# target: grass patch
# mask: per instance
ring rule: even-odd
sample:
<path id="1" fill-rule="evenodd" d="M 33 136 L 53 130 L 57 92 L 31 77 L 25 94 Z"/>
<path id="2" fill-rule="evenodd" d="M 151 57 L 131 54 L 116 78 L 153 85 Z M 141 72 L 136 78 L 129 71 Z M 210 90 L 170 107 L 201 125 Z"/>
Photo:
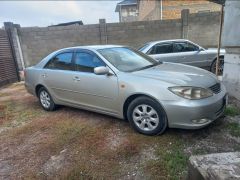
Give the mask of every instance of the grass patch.
<path id="1" fill-rule="evenodd" d="M 233 122 L 234 123 L 229 123 L 227 127 L 229 131 L 229 132 L 232 136 L 239 137 L 240 137 L 240 127 L 239 123 Z"/>
<path id="2" fill-rule="evenodd" d="M 82 138 L 80 137 L 87 134 L 85 133 L 89 130 L 87 126 L 81 123 L 77 123 L 71 120 L 68 120 L 64 121 L 64 120 L 62 121 L 57 123 L 56 127 L 56 133 L 55 135 L 57 143 L 61 145 L 68 144 L 72 142 L 74 142 L 75 139 Z"/>
<path id="3" fill-rule="evenodd" d="M 118 174 L 119 166 L 118 159 L 120 155 L 118 153 L 107 150 L 104 142 L 107 135 L 105 131 L 99 130 L 99 126 L 91 126 L 90 124 L 81 122 L 74 120 L 68 119 L 68 120 L 60 120 L 54 128 L 54 139 L 55 147 L 58 147 L 58 149 L 63 149 L 63 147 L 71 150 L 72 155 L 68 157 L 71 162 L 71 166 L 64 169 L 61 173 L 61 179 L 104 179 L 107 177 L 116 177 Z M 110 125 L 106 125 L 106 129 L 107 127 Z M 125 148 L 123 151 L 126 152 Z"/>
<path id="4" fill-rule="evenodd" d="M 153 179 L 165 178 L 166 179 L 182 179 L 185 175 L 187 169 L 187 165 L 188 157 L 184 152 L 183 142 L 179 140 L 177 140 L 171 144 L 164 146 L 158 145 L 156 152 L 157 159 L 151 160 L 146 163 L 145 169 L 146 173 L 150 173 L 150 178 Z"/>
<path id="5" fill-rule="evenodd" d="M 200 147 L 196 149 L 193 149 L 193 155 L 201 155 L 208 154 L 209 153 L 207 149 L 204 147 Z"/>
<path id="6" fill-rule="evenodd" d="M 240 111 L 237 107 L 231 106 L 227 106 L 227 108 L 225 110 L 225 115 L 231 116 L 235 116 L 240 115 Z"/>
<path id="7" fill-rule="evenodd" d="M 63 177 L 59 178 L 62 179 L 76 180 L 91 179 L 97 179 L 97 176 L 93 175 L 90 171 L 89 173 L 89 168 L 85 166 L 87 165 L 82 164 L 81 165 L 77 165 L 77 167 L 75 164 L 74 168 L 73 168 L 68 172 L 63 172 Z"/>
<path id="8" fill-rule="evenodd" d="M 12 119 L 14 110 L 14 103 L 10 101 L 11 102 L 6 102 L 5 104 L 0 106 L 0 113 L 1 123 L 0 123 L 1 125 L 6 123 L 7 125 L 11 119 Z"/>
<path id="9" fill-rule="evenodd" d="M 8 95 L 10 94 L 4 93 L 0 93 L 0 97 L 10 96 Z"/>
<path id="10" fill-rule="evenodd" d="M 5 108 L 7 108 L 3 105 L 0 105 L 0 119 L 5 118 Z"/>
<path id="11" fill-rule="evenodd" d="M 10 101 L 6 103 L 6 106 L 3 112 L 1 112 L 2 116 L 4 115 L 5 120 L 6 124 L 5 125 L 9 127 L 12 126 L 17 126 L 22 123 L 27 122 L 41 115 L 41 111 L 38 109 L 25 107 L 24 105 L 20 105 L 11 101 Z"/>

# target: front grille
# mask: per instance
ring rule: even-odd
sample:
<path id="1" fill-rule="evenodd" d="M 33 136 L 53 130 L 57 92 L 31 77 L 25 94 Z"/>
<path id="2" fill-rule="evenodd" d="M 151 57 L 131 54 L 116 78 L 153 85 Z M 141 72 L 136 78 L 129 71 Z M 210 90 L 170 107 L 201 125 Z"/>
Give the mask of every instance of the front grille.
<path id="1" fill-rule="evenodd" d="M 220 83 L 216 83 L 216 84 L 208 88 L 211 89 L 213 93 L 217 94 L 221 92 L 221 84 Z"/>
<path id="2" fill-rule="evenodd" d="M 223 113 L 225 109 L 225 105 L 224 105 L 215 113 L 216 117 L 218 117 Z"/>
<path id="3" fill-rule="evenodd" d="M 216 117 L 218 117 L 223 114 L 224 111 L 226 107 L 227 103 L 227 97 L 226 95 L 223 99 L 221 108 L 215 113 Z"/>

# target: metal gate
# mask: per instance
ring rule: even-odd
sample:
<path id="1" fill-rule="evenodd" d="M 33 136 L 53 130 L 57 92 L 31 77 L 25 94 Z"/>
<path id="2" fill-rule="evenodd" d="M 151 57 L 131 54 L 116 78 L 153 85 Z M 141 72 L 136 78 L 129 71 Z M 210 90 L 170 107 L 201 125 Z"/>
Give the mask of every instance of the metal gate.
<path id="1" fill-rule="evenodd" d="M 7 32 L 4 30 L 0 29 L 0 86 L 10 83 L 18 81 L 18 77 L 17 68 L 14 58 L 13 52 L 11 46 L 10 41 L 8 37 Z"/>

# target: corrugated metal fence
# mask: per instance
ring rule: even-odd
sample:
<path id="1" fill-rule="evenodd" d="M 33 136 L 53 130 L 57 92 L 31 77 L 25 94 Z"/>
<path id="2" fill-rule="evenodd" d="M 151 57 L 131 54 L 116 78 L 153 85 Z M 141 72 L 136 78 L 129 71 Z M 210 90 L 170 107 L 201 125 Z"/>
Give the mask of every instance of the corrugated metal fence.
<path id="1" fill-rule="evenodd" d="M 18 77 L 16 64 L 14 60 L 14 56 L 12 50 L 10 41 L 6 31 L 1 29 L 0 30 L 0 86 L 10 83 L 18 81 Z"/>

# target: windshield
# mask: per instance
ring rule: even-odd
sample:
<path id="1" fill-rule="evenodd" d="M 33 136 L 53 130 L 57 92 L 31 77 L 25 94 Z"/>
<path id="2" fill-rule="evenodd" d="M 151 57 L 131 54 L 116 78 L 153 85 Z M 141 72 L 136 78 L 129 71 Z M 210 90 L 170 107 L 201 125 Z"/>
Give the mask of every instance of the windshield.
<path id="1" fill-rule="evenodd" d="M 145 44 L 139 48 L 137 49 L 140 51 L 142 51 L 149 46 L 148 42 L 147 44 Z"/>
<path id="2" fill-rule="evenodd" d="M 118 47 L 114 48 L 111 48 L 101 49 L 97 51 L 115 67 L 119 70 L 121 71 L 128 72 L 136 71 L 148 68 L 155 66 L 159 64 L 159 62 L 140 52 L 133 49 L 128 48 L 124 47 Z"/>

